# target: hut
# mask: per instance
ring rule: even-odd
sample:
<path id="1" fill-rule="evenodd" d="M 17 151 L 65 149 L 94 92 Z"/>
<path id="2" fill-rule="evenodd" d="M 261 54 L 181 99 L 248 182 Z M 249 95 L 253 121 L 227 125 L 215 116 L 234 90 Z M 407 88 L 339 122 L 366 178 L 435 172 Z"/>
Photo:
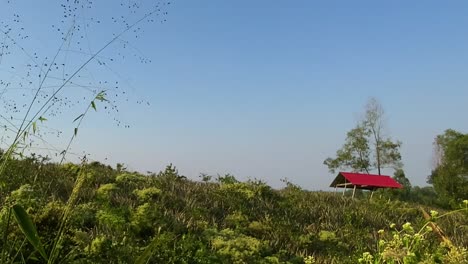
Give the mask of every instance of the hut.
<path id="1" fill-rule="evenodd" d="M 352 188 L 353 192 L 352 197 L 354 198 L 355 193 L 356 189 L 364 189 L 372 191 L 371 198 L 375 189 L 384 188 L 402 188 L 404 187 L 392 178 L 392 177 L 384 175 L 367 174 L 359 173 L 343 172 L 339 172 L 335 179 L 333 181 L 330 186 L 335 188 L 335 192 L 339 188 L 343 188 L 343 196 L 347 188 Z"/>

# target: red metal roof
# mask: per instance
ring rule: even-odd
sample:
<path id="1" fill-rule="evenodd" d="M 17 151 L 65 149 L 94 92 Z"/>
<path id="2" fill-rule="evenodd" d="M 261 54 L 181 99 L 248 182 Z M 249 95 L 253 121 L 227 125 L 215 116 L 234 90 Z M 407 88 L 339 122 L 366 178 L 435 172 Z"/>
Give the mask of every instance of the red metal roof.
<path id="1" fill-rule="evenodd" d="M 366 174 L 358 173 L 340 172 L 330 186 L 331 187 L 344 187 L 342 183 L 350 183 L 358 188 L 366 189 L 381 188 L 403 188 L 403 186 L 389 176 L 384 175 Z M 337 186 L 339 184 L 342 186 Z"/>

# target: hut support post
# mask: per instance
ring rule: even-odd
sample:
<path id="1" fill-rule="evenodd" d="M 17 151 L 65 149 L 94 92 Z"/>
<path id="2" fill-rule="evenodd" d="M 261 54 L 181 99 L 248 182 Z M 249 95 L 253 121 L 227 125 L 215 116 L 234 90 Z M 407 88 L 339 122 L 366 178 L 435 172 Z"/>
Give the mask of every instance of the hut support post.
<path id="1" fill-rule="evenodd" d="M 345 180 L 343 189 L 343 193 L 342 196 L 344 196 L 347 186 L 346 178 Z"/>
<path id="2" fill-rule="evenodd" d="M 356 185 L 354 185 L 353 191 L 352 198 L 354 198 L 356 189 Z"/>

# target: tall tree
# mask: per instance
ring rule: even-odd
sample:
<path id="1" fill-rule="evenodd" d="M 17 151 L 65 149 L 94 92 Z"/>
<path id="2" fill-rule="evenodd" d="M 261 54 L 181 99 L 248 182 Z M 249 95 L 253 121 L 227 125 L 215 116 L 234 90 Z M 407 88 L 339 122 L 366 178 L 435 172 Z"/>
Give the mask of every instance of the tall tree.
<path id="1" fill-rule="evenodd" d="M 464 134 L 448 128 L 442 135 L 437 136 L 434 142 L 435 152 L 435 167 L 428 179 L 428 183 L 432 183 L 434 188 L 442 202 L 454 205 L 461 201 L 461 200 L 468 199 L 468 134 Z"/>
<path id="2" fill-rule="evenodd" d="M 385 137 L 385 113 L 383 108 L 379 101 L 375 98 L 370 98 L 365 107 L 365 116 L 362 122 L 363 126 L 367 129 L 371 136 L 370 136 L 369 140 L 373 146 L 374 160 L 373 166 L 377 169 L 379 176 L 381 173 L 381 169 L 388 167 L 401 168 L 401 157 L 399 149 L 402 143 L 398 141 L 394 142 L 389 138 Z"/>
<path id="3" fill-rule="evenodd" d="M 380 168 L 382 155 L 381 154 L 382 132 L 383 128 L 383 124 L 384 112 L 383 108 L 376 98 L 370 98 L 367 103 L 365 107 L 365 117 L 362 122 L 364 127 L 368 130 L 374 145 L 375 149 L 375 160 L 379 176 L 381 173 Z"/>
<path id="4" fill-rule="evenodd" d="M 368 139 L 369 135 L 368 131 L 365 127 L 358 125 L 347 133 L 347 137 L 345 143 L 341 149 L 336 152 L 336 158 L 327 158 L 323 163 L 328 166 L 329 170 L 334 173 L 336 169 L 343 168 L 350 168 L 354 171 L 362 172 L 364 171 L 368 173 L 372 164 L 370 159 L 371 153 Z"/>
<path id="5" fill-rule="evenodd" d="M 392 167 L 397 169 L 402 167 L 400 150 L 401 142 L 397 141 L 393 142 L 391 138 L 385 136 L 385 117 L 383 108 L 376 98 L 372 98 L 366 103 L 364 118 L 359 122 L 357 126 L 347 133 L 346 141 L 342 148 L 337 151 L 336 158 L 327 158 L 324 162 L 332 173 L 337 169 L 351 169 L 355 171 L 368 173 L 375 168 L 380 176 L 382 168 Z"/>

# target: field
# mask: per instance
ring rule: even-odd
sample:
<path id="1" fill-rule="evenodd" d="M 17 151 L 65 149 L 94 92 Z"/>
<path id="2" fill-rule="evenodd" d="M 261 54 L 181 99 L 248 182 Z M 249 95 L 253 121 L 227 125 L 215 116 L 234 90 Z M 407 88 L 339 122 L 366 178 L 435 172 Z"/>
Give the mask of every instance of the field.
<path id="1" fill-rule="evenodd" d="M 2 189 L 2 209 L 1 214 L 3 262 L 38 263 L 45 261 L 38 248 L 26 238 L 14 213 L 8 210 L 12 205 L 20 205 L 27 213 L 36 227 L 47 258 L 63 263 L 310 263 L 350 263 L 365 262 L 372 254 L 374 259 L 382 258 L 379 263 L 400 263 L 405 258 L 407 263 L 419 263 L 406 257 L 409 253 L 415 254 L 414 260 L 426 258 L 428 262 L 443 259 L 445 263 L 461 263 L 468 260 L 463 248 L 468 246 L 468 221 L 466 208 L 444 215 L 445 210 L 390 199 L 387 192 L 377 192 L 370 201 L 365 193 L 354 199 L 333 193 L 306 191 L 286 181 L 286 188 L 275 190 L 260 181 L 238 182 L 231 174 L 213 179 L 205 175 L 200 181 L 193 181 L 179 175 L 173 165 L 158 174 L 146 175 L 126 171 L 120 164 L 116 169 L 96 162 L 86 165 L 56 164 L 34 158 L 11 160 Z M 428 229 L 422 210 L 432 212 L 434 220 L 444 233 L 443 237 Z M 399 244 L 395 240 L 395 232 L 410 244 Z M 397 262 L 383 262 L 390 257 Z M 440 244 L 444 238 L 451 244 Z"/>
<path id="2" fill-rule="evenodd" d="M 396 264 L 435 263 L 468 264 L 468 125 L 466 118 L 468 39 L 466 32 L 468 1 L 436 3 L 356 1 L 338 4 L 332 1 L 303 1 L 299 3 L 263 1 L 199 1 L 107 0 L 7 1 L 1 3 L 0 16 L 0 263 L 201 263 L 287 263 L 291 264 L 334 263 Z M 323 190 L 332 179 L 318 178 L 327 167 L 330 176 L 342 171 L 379 175 L 390 174 L 398 184 L 371 193 L 360 190 L 353 194 Z M 237 175 L 196 175 L 200 170 L 233 172 Z M 190 175 L 181 175 L 172 163 L 158 173 L 140 171 L 157 171 L 172 161 Z M 283 178 L 284 185 L 277 189 L 267 185 Z M 241 181 L 235 178 L 248 175 L 264 179 Z M 366 182 L 365 189 L 377 186 Z M 363 104 L 358 114 L 355 107 Z"/>

